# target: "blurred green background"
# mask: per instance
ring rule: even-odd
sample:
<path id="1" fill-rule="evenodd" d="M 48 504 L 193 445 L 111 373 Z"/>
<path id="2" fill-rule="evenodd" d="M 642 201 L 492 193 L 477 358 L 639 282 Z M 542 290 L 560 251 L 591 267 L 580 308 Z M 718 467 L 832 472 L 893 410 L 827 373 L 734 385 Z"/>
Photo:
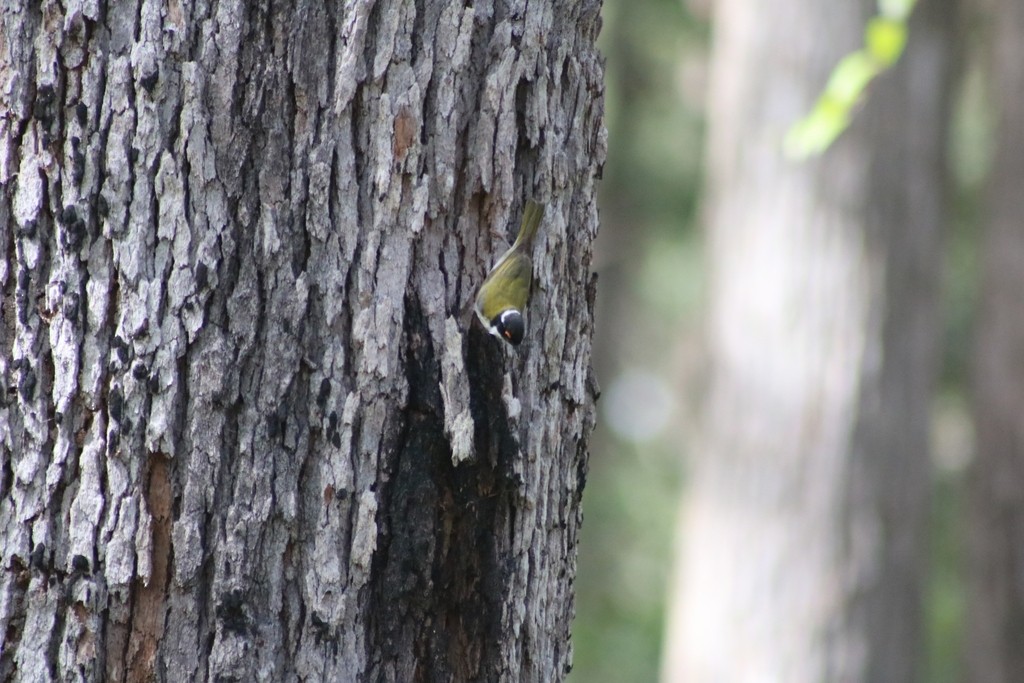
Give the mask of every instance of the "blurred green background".
<path id="1" fill-rule="evenodd" d="M 704 110 L 711 14 L 710 0 L 606 0 L 600 46 L 606 58 L 606 110 L 610 146 L 600 196 L 602 226 L 596 249 L 596 268 L 600 276 L 595 361 L 602 392 L 583 507 L 584 520 L 578 568 L 572 683 L 644 682 L 658 680 L 680 494 L 703 385 L 701 339 L 705 282 L 701 210 Z M 945 361 L 934 413 L 935 494 L 932 521 L 932 572 L 926 608 L 928 624 L 928 682 L 951 683 L 962 679 L 964 473 L 973 443 L 965 396 L 970 329 L 976 291 L 978 236 L 975 229 L 981 189 L 991 157 L 991 127 L 983 70 L 969 58 L 962 67 L 950 153 L 956 185 L 953 234 L 947 236 Z"/>
<path id="2" fill-rule="evenodd" d="M 666 611 L 666 586 L 672 563 L 674 525 L 682 480 L 686 435 L 693 425 L 693 400 L 701 382 L 697 369 L 703 281 L 702 241 L 698 221 L 702 168 L 704 101 L 709 25 L 700 8 L 676 0 L 606 1 L 600 46 L 606 58 L 606 107 L 609 147 L 600 197 L 602 228 L 596 247 L 596 268 L 600 276 L 594 361 L 602 390 L 584 504 L 584 519 L 577 577 L 577 614 L 573 630 L 575 656 L 571 682 L 656 681 Z"/>

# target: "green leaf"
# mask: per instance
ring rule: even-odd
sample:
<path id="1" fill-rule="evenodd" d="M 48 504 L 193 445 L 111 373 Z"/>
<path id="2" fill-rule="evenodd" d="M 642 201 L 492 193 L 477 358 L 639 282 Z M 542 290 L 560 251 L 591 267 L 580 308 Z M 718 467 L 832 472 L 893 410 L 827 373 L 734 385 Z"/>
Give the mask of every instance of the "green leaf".
<path id="1" fill-rule="evenodd" d="M 864 50 L 845 56 L 835 68 L 823 93 L 810 113 L 790 129 L 784 141 L 784 148 L 789 157 L 802 158 L 823 152 L 849 125 L 852 109 L 868 84 L 878 72 L 879 66 Z"/>
<path id="2" fill-rule="evenodd" d="M 826 87 L 826 94 L 841 103 L 851 106 L 857 101 L 867 85 L 877 74 L 879 70 L 878 66 L 868 53 L 862 50 L 848 55 L 841 60 L 833 72 Z"/>
<path id="3" fill-rule="evenodd" d="M 822 95 L 808 115 L 791 126 L 784 139 L 784 149 L 789 157 L 804 158 L 825 151 L 849 124 L 853 109 L 868 85 L 876 76 L 896 63 L 902 54 L 907 40 L 906 22 L 917 0 L 878 0 L 879 15 L 871 19 L 865 28 L 865 47 L 843 58 L 835 68 Z"/>
<path id="4" fill-rule="evenodd" d="M 820 153 L 827 149 L 849 124 L 850 118 L 850 107 L 826 94 L 819 99 L 811 113 L 792 126 L 788 132 L 784 141 L 784 150 L 789 157 L 799 159 Z"/>
<path id="5" fill-rule="evenodd" d="M 902 53 L 905 45 L 907 36 L 905 24 L 896 20 L 880 17 L 875 17 L 868 23 L 865 35 L 866 50 L 881 67 L 887 68 L 891 66 L 898 60 Z"/>

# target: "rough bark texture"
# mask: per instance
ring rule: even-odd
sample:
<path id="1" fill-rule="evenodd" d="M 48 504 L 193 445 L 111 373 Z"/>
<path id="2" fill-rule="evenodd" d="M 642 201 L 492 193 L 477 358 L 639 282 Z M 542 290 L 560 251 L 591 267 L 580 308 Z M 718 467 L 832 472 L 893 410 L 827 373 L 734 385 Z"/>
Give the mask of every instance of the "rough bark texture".
<path id="1" fill-rule="evenodd" d="M 593 288 L 588 266 L 597 220 L 593 188 L 604 154 L 601 65 L 595 50 L 600 1 L 427 2 L 355 0 L 343 3 L 183 2 L 5 2 L 0 9 L 0 390 L 0 680 L 124 680 L 552 681 L 569 667 L 575 555 L 593 399 L 589 370 Z M 535 285 L 527 340 L 518 352 L 506 348 L 471 322 L 470 301 L 531 195 L 549 205 L 535 249 Z"/>
<path id="2" fill-rule="evenodd" d="M 840 56 L 860 45 L 865 22 L 877 7 L 873 1 L 790 0 L 769 3 L 727 0 L 717 3 L 709 124 L 711 279 L 710 351 L 711 381 L 703 433 L 690 474 L 683 519 L 675 611 L 666 648 L 665 680 L 694 682 L 782 681 L 800 683 L 915 680 L 919 657 L 929 481 L 927 408 L 937 362 L 939 269 L 944 196 L 944 139 L 950 65 L 951 11 L 947 0 L 923 0 L 916 10 L 908 50 L 899 66 L 874 86 L 851 128 L 822 159 L 797 164 L 781 157 L 781 140 L 788 125 L 808 110 Z"/>
<path id="3" fill-rule="evenodd" d="M 1005 0 L 988 5 L 992 13 L 992 90 L 997 117 L 996 150 L 990 179 L 982 257 L 983 280 L 975 350 L 974 407 L 977 454 L 971 470 L 969 543 L 970 569 L 966 654 L 969 680 L 973 683 L 1009 683 L 1024 680 L 1024 478 L 1024 309 L 1020 303 L 1024 288 L 1024 197 L 1021 186 L 1024 170 L 1024 5 L 1016 0 Z"/>

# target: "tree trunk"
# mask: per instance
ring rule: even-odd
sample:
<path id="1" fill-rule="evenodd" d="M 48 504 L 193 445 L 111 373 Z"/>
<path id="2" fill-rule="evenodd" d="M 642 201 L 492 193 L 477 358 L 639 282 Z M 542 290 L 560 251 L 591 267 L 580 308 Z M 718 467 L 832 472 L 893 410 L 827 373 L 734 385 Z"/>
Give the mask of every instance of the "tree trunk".
<path id="1" fill-rule="evenodd" d="M 966 658 L 969 682 L 976 683 L 1010 683 L 1024 680 L 1024 458 L 1024 311 L 1020 306 L 1024 288 L 1024 196 L 1021 192 L 1021 179 L 1024 175 L 1024 40 L 1024 6 L 1017 0 L 1005 0 L 991 4 L 992 85 L 997 122 L 994 162 L 988 188 L 985 228 L 981 259 L 983 276 L 974 357 L 974 414 L 976 433 L 976 458 L 970 473 L 969 588 Z"/>
<path id="2" fill-rule="evenodd" d="M 575 554 L 594 400 L 589 370 L 594 288 L 588 268 L 597 222 L 593 188 L 604 156 L 601 67 L 595 48 L 600 1 L 465 3 L 355 0 L 345 3 L 98 3 L 17 3 L 0 11 L 0 281 L 4 298 L 0 339 L 0 677 L 4 680 L 123 680 L 552 681 L 569 668 Z M 476 288 L 514 230 L 527 196 L 549 204 L 534 255 L 535 284 L 527 339 L 516 352 L 485 334 L 469 312 Z"/>
<path id="3" fill-rule="evenodd" d="M 858 47 L 875 3 L 796 0 L 770 3 L 724 0 L 717 4 L 709 121 L 711 284 L 709 400 L 684 504 L 675 610 L 666 647 L 666 681 L 783 681 L 797 683 L 915 680 L 919 659 L 929 481 L 928 404 L 937 362 L 940 239 L 944 218 L 944 156 L 953 21 L 950 0 L 922 0 L 911 23 L 908 50 L 899 66 L 875 84 L 848 132 L 820 159 L 797 164 L 783 159 L 780 143 L 787 126 L 809 109 L 839 57 Z"/>

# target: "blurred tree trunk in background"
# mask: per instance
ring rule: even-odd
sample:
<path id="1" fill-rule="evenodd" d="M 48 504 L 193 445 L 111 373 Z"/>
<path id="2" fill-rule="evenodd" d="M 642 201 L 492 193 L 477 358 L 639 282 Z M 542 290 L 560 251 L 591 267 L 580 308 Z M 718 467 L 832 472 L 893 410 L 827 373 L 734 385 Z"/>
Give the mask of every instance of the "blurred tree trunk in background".
<path id="1" fill-rule="evenodd" d="M 214 3 L 6 3 L 0 19 L 0 680 L 176 681 L 553 681 L 568 669 L 579 509 L 593 409 L 589 369 L 593 289 L 588 266 L 596 228 L 595 179 L 604 157 L 601 67 L 595 47 L 600 2 L 413 3 L 403 0 L 279 3 L 231 1 Z M 550 203 L 534 260 L 537 278 L 527 341 L 515 353 L 470 323 L 469 303 L 529 195 Z"/>
<path id="2" fill-rule="evenodd" d="M 944 221 L 945 148 L 955 14 L 952 0 L 922 0 L 911 23 L 908 49 L 899 66 L 876 83 L 849 131 L 820 159 L 798 164 L 781 157 L 781 140 L 789 124 L 808 111 L 840 56 L 859 46 L 875 1 L 789 0 L 768 3 L 721 0 L 716 7 L 709 118 L 709 209 L 711 262 L 710 385 L 703 430 L 685 492 L 675 606 L 666 648 L 665 681 L 706 682 L 782 681 L 796 683 L 877 681 L 911 682 L 920 670 L 929 488 L 929 402 L 938 360 L 940 247 Z"/>
<path id="3" fill-rule="evenodd" d="M 969 480 L 970 520 L 968 540 L 970 570 L 966 653 L 970 683 L 1018 683 L 1024 680 L 1024 304 L 1024 77 L 1024 4 L 1018 0 L 1000 0 L 984 4 L 991 14 L 992 84 L 996 117 L 995 156 L 989 183 L 981 261 L 983 276 L 974 361 L 974 414 L 976 433 L 976 456 Z"/>

